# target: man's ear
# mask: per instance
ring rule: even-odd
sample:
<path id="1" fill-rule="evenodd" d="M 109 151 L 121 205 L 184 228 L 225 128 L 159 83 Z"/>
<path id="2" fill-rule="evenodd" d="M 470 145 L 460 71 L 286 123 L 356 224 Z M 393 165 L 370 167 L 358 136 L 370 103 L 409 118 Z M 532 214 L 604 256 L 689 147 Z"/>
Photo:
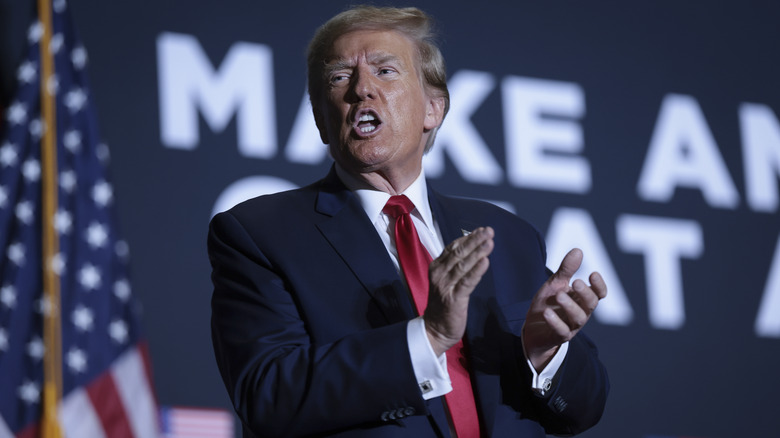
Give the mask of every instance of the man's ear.
<path id="1" fill-rule="evenodd" d="M 320 135 L 321 141 L 325 144 L 329 144 L 329 139 L 327 131 L 327 125 L 325 122 L 325 118 L 320 109 L 313 105 L 313 113 L 316 125 Z"/>
<path id="2" fill-rule="evenodd" d="M 444 97 L 439 97 L 429 96 L 426 110 L 426 114 L 424 124 L 424 130 L 429 131 L 441 125 L 444 115 L 445 100 Z"/>

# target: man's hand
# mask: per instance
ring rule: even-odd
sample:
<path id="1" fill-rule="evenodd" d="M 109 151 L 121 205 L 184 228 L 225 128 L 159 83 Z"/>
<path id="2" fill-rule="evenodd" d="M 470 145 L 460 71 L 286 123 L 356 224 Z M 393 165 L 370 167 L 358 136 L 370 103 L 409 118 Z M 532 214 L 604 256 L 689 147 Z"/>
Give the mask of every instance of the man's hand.
<path id="1" fill-rule="evenodd" d="M 440 256 L 431 262 L 429 269 L 429 291 L 428 304 L 424 314 L 425 328 L 434 351 L 438 357 L 461 340 L 465 330 L 470 296 L 489 266 L 488 256 L 494 248 L 493 236 L 495 231 L 489 227 L 481 227 L 471 233 L 456 240 L 446 247 Z"/>
<path id="2" fill-rule="evenodd" d="M 537 371 L 542 370 L 552 358 L 561 344 L 572 339 L 586 323 L 597 306 L 598 302 L 607 295 L 607 287 L 601 276 L 596 271 L 589 276 L 590 286 L 578 278 L 569 286 L 570 280 L 581 264 L 583 255 L 581 250 L 574 248 L 565 256 L 557 272 L 545 282 L 533 298 L 522 332 L 523 343 L 528 358 Z"/>

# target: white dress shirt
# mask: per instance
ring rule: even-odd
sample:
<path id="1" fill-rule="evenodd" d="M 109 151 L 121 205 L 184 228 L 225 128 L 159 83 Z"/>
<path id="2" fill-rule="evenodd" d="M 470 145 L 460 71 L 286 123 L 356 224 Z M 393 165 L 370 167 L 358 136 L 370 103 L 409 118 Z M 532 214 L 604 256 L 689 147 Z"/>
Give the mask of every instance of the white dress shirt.
<path id="1" fill-rule="evenodd" d="M 428 338 L 422 317 L 416 317 L 407 324 L 408 344 L 413 367 L 418 383 L 425 399 L 441 396 L 452 390 L 451 382 L 447 371 L 446 354 L 436 356 Z M 343 183 L 358 196 L 364 210 L 373 223 L 397 270 L 401 272 L 400 265 L 394 239 L 394 223 L 392 218 L 381 212 L 391 195 L 373 188 L 355 178 L 336 164 L 336 172 Z M 427 187 L 423 171 L 415 181 L 403 192 L 415 206 L 411 216 L 422 244 L 434 259 L 442 253 L 444 245 L 439 228 L 432 215 L 427 194 Z M 568 349 L 568 343 L 564 343 L 544 370 L 538 373 L 527 359 L 528 365 L 533 375 L 532 389 L 543 395 L 550 387 L 553 377 L 559 368 Z M 405 276 L 400 276 L 405 283 Z"/>

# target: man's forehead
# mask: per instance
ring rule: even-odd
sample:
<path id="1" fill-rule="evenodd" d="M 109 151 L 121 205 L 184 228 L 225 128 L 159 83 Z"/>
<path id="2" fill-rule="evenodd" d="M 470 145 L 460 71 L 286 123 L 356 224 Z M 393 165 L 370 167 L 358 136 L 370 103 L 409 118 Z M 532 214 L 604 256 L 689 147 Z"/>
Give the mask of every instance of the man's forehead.
<path id="1" fill-rule="evenodd" d="M 328 57 L 324 60 L 326 64 L 344 64 L 353 65 L 362 59 L 371 64 L 389 62 L 404 62 L 406 57 L 411 60 L 414 52 L 413 43 L 404 35 L 394 31 L 376 31 L 358 30 L 346 33 L 335 40 Z"/>

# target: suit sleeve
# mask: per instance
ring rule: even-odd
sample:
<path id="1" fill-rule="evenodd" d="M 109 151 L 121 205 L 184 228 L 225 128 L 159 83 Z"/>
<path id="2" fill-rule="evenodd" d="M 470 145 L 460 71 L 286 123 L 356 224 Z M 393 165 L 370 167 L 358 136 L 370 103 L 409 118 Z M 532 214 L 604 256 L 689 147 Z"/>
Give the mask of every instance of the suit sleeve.
<path id="1" fill-rule="evenodd" d="M 553 386 L 546 396 L 542 397 L 533 393 L 528 398 L 535 416 L 547 433 L 560 436 L 571 436 L 582 432 L 597 424 L 603 413 L 609 389 L 609 383 L 606 370 L 598 358 L 596 347 L 585 335 L 580 333 L 571 340 L 566 357 L 554 380 Z M 530 381 L 530 371 L 526 372 Z"/>
<path id="2" fill-rule="evenodd" d="M 212 338 L 219 369 L 236 411 L 246 427 L 265 436 L 300 436 L 382 422 L 382 412 L 396 412 L 405 415 L 426 413 L 426 407 L 416 383 L 408 351 L 405 322 L 353 333 L 328 344 L 313 344 L 305 322 L 300 316 L 294 293 L 237 219 L 228 212 L 217 215 L 210 225 L 208 244 L 214 290 L 212 301 Z M 322 284 L 322 293 L 328 293 L 329 284 Z"/>
<path id="3" fill-rule="evenodd" d="M 567 354 L 553 381 L 552 389 L 543 397 L 532 394 L 529 398 L 537 419 L 549 435 L 570 436 L 583 432 L 597 424 L 603 413 L 609 389 L 609 382 L 606 369 L 599 359 L 596 345 L 581 331 L 569 343 Z M 546 261 L 546 247 L 543 239 L 537 234 L 542 256 Z M 527 376 L 530 382 L 531 373 L 523 359 Z M 522 344 L 522 339 L 519 335 L 516 339 L 518 344 Z M 547 278 L 554 273 L 546 269 Z M 524 351 L 520 345 L 520 351 Z"/>

